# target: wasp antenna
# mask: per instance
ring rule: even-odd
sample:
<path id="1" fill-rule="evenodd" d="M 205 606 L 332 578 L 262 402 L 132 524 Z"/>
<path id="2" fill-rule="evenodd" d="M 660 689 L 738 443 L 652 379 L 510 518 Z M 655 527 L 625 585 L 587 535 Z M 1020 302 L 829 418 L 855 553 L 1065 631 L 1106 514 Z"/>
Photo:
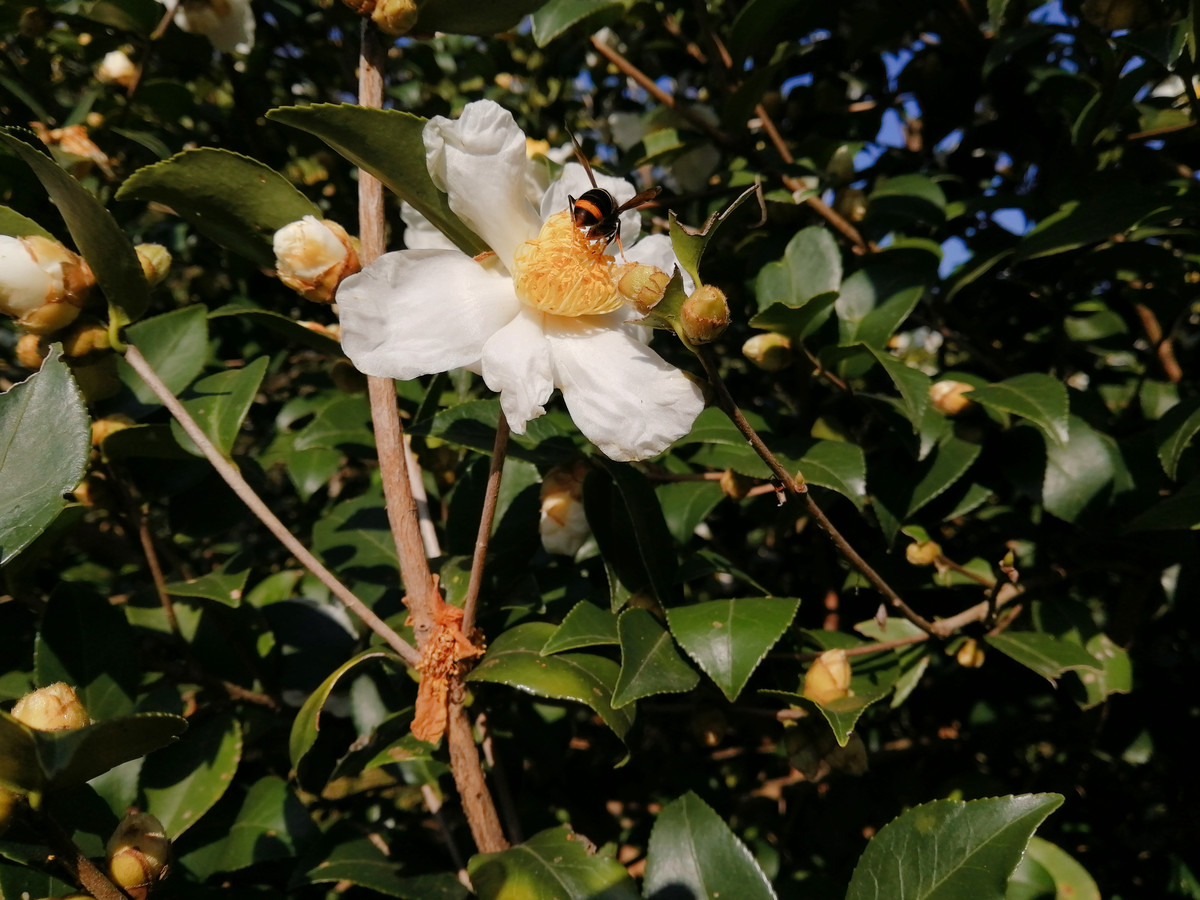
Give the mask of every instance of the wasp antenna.
<path id="1" fill-rule="evenodd" d="M 576 156 L 578 160 L 584 168 L 591 184 L 593 188 L 597 188 L 598 186 L 590 164 L 581 147 L 571 130 L 564 125 L 564 127 L 573 145 Z"/>

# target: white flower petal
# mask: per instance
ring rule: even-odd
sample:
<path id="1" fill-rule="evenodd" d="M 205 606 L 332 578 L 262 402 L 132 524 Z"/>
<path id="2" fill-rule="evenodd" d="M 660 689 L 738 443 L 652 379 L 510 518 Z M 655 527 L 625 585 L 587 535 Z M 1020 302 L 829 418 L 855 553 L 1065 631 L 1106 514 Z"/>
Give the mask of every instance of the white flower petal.
<path id="1" fill-rule="evenodd" d="M 467 104 L 457 121 L 437 116 L 428 122 L 423 132 L 429 173 L 436 186 L 447 193 L 450 207 L 499 257 L 506 268 L 510 266 L 515 249 L 520 243 L 537 237 L 541 222 L 526 193 L 526 172 L 528 165 L 525 136 L 509 112 L 494 102 L 485 100 Z"/>
<path id="2" fill-rule="evenodd" d="M 675 440 L 686 434 L 705 405 L 700 389 L 680 371 L 671 366 L 623 328 L 613 329 L 603 316 L 594 320 L 547 317 L 547 335 L 553 360 L 555 382 L 561 390 L 573 420 L 582 433 L 610 458 L 620 461 L 646 459 L 663 451 Z"/>
<path id="3" fill-rule="evenodd" d="M 510 280 L 497 269 L 481 265 L 458 251 L 408 250 L 385 254 L 361 272 L 343 281 L 337 293 L 344 351 L 359 370 L 370 375 L 406 380 L 422 375 L 478 365 L 485 343 L 515 316 L 520 308 Z"/>
<path id="4" fill-rule="evenodd" d="M 524 308 L 486 343 L 482 357 L 482 375 L 489 389 L 500 392 L 501 407 L 513 432 L 523 435 L 528 421 L 544 414 L 544 405 L 554 389 L 549 346 L 543 328 L 544 315 Z"/>
<path id="5" fill-rule="evenodd" d="M 403 238 L 405 247 L 414 250 L 434 249 L 439 250 L 457 250 L 456 245 L 416 209 L 406 202 L 401 201 L 401 218 L 406 227 Z"/>
<path id="6" fill-rule="evenodd" d="M 565 164 L 561 177 L 551 185 L 542 199 L 540 211 L 543 221 L 556 212 L 570 208 L 569 197 L 577 198 L 593 187 L 584 167 L 575 161 Z M 612 195 L 618 206 L 633 197 L 636 192 L 633 186 L 623 179 L 601 173 L 593 172 L 598 187 L 607 191 Z M 620 217 L 622 242 L 627 246 L 637 241 L 641 228 L 641 217 L 637 210 L 626 210 Z M 611 252 L 616 252 L 615 240 Z"/>

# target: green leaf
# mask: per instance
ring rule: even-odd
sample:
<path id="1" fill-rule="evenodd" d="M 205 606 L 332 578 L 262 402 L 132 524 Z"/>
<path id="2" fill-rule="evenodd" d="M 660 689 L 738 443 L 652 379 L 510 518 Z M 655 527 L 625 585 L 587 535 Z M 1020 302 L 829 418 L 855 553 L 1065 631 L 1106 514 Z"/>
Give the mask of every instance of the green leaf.
<path id="1" fill-rule="evenodd" d="M 558 900 L 636 900 L 639 896 L 636 886 L 623 866 L 614 859 L 611 852 L 598 852 L 589 841 L 565 825 L 540 832 L 525 842 L 500 852 L 474 855 L 468 863 L 468 874 L 480 900 L 527 900 L 531 898 L 554 898 Z"/>
<path id="2" fill-rule="evenodd" d="M 1068 200 L 1053 214 L 1044 219 L 1019 242 L 1017 250 L 1017 262 L 1057 254 L 1123 234 L 1149 215 L 1170 205 L 1170 198 L 1131 180 L 1090 184 L 1080 199 Z"/>
<path id="3" fill-rule="evenodd" d="M 315 104 L 310 106 L 278 108 L 267 112 L 267 118 L 315 135 L 348 160 L 376 177 L 393 192 L 411 205 L 468 255 L 475 256 L 490 249 L 450 209 L 445 195 L 435 187 L 428 173 L 422 133 L 427 120 L 408 113 L 347 105 Z M 479 5 L 471 2 L 470 10 L 478 16 Z M 421 25 L 425 24 L 425 7 L 421 12 Z"/>
<path id="4" fill-rule="evenodd" d="M 875 835 L 857 864 L 845 900 L 961 900 L 1003 900 L 1008 880 L 1035 829 L 1064 799 L 1058 794 L 1033 794 L 968 801 L 940 800 L 914 807 L 893 820 Z"/>
<path id="5" fill-rule="evenodd" d="M 206 309 L 199 303 L 149 318 L 130 326 L 126 331 L 127 341 L 136 346 L 170 391 L 178 396 L 202 370 L 208 354 L 208 334 Z M 158 405 L 160 401 L 122 357 L 118 362 L 119 376 L 142 404 Z"/>
<path id="6" fill-rule="evenodd" d="M 48 527 L 67 503 L 65 496 L 78 485 L 84 474 L 90 443 L 90 428 L 82 397 L 61 357 L 61 345 L 55 343 L 38 373 L 0 395 L 0 565 L 7 563 Z"/>
<path id="7" fill-rule="evenodd" d="M 698 287 L 703 283 L 699 275 L 699 263 L 708 244 L 714 236 L 719 226 L 726 221 L 743 202 L 758 191 L 758 186 L 748 189 L 731 202 L 725 209 L 710 216 L 700 229 L 693 229 L 683 225 L 677 221 L 673 212 L 670 215 L 670 236 L 674 252 L 682 269 L 691 276 Z"/>
<path id="8" fill-rule="evenodd" d="M 1185 530 L 1200 530 L 1200 477 L 1189 482 L 1174 494 L 1168 497 L 1137 516 L 1124 527 L 1128 531 Z"/>
<path id="9" fill-rule="evenodd" d="M 262 325 L 284 337 L 289 344 L 303 346 L 331 356 L 342 356 L 339 342 L 328 333 L 309 328 L 294 318 L 271 310 L 232 304 L 228 304 L 210 312 L 209 319 L 233 318 Z"/>
<path id="10" fill-rule="evenodd" d="M 334 825 L 325 836 L 318 851 L 307 859 L 300 879 L 303 883 L 320 884 L 347 882 L 377 893 L 406 900 L 465 900 L 469 893 L 452 873 L 401 877 L 401 865 L 389 858 L 379 846 L 373 835 L 365 835 L 353 824 L 345 822 Z"/>
<path id="11" fill-rule="evenodd" d="M 935 182 L 926 176 L 917 174 L 904 174 L 880 180 L 869 196 L 868 222 L 882 229 L 891 230 L 895 228 L 904 229 L 912 222 L 938 225 L 944 221 L 946 202 L 945 195 Z"/>
<path id="12" fill-rule="evenodd" d="M 913 486 L 907 512 L 910 516 L 945 492 L 963 476 L 982 452 L 980 444 L 964 440 L 951 434 L 940 442 L 933 457 L 923 467 L 918 481 Z"/>
<path id="13" fill-rule="evenodd" d="M 316 742 L 320 728 L 320 717 L 325 704 L 337 683 L 348 671 L 364 661 L 375 658 L 386 659 L 401 665 L 404 663 L 391 653 L 378 650 L 368 650 L 355 655 L 335 669 L 306 700 L 293 721 L 289 739 L 289 756 L 293 770 L 298 769 L 301 762 Z"/>
<path id="14" fill-rule="evenodd" d="M 33 729 L 19 722 L 6 712 L 0 709 L 0 784 L 22 794 L 30 794 L 35 802 L 44 789 L 46 779 L 38 758 L 36 742 Z"/>
<path id="15" fill-rule="evenodd" d="M 972 400 L 986 406 L 1024 417 L 1039 427 L 1047 436 L 1052 443 L 1065 443 L 1068 439 L 1068 396 L 1066 386 L 1059 380 L 1044 374 L 1031 372 L 1022 374 L 998 383 L 977 388 L 969 394 Z"/>
<path id="16" fill-rule="evenodd" d="M 1033 861 L 1042 867 L 1052 878 L 1056 897 L 1066 900 L 1101 900 L 1101 894 L 1095 882 L 1085 868 L 1075 859 L 1053 843 L 1034 835 L 1030 840 L 1025 852 L 1025 858 Z"/>
<path id="17" fill-rule="evenodd" d="M 7 206 L 0 205 L 0 235 L 6 235 L 14 237 L 38 236 L 51 240 L 56 240 L 52 234 L 34 221 Z"/>
<path id="18" fill-rule="evenodd" d="M 417 29 L 423 33 L 442 32 L 452 34 L 489 35 L 505 31 L 517 25 L 523 17 L 537 9 L 541 4 L 540 0 L 499 0 L 482 5 L 474 0 L 424 0 L 420 7 Z"/>
<path id="19" fill-rule="evenodd" d="M 244 367 L 208 376 L 194 383 L 181 399 L 184 406 L 221 453 L 226 457 L 230 455 L 244 419 L 254 400 L 267 369 L 269 359 L 264 356 Z M 173 433 L 179 445 L 199 456 L 203 455 L 175 420 L 171 422 Z"/>
<path id="20" fill-rule="evenodd" d="M 540 651 L 543 656 L 567 650 L 590 646 L 619 644 L 617 615 L 585 601 L 580 601 L 567 614 Z"/>
<path id="21" fill-rule="evenodd" d="M 1158 457 L 1165 473 L 1173 480 L 1177 480 L 1179 464 L 1184 452 L 1192 443 L 1193 438 L 1200 429 L 1200 398 L 1192 398 L 1171 408 L 1155 425 L 1155 438 L 1158 445 Z"/>
<path id="22" fill-rule="evenodd" d="M 73 687 L 92 719 L 99 721 L 132 712 L 141 674 L 134 634 L 120 607 L 111 605 L 107 598 L 80 584 L 63 583 L 52 593 L 35 646 L 36 681 L 43 686 L 64 681 Z"/>
<path id="23" fill-rule="evenodd" d="M 538 47 L 544 47 L 576 24 L 580 22 L 609 10 L 618 11 L 625 7 L 623 0 L 550 0 L 532 11 L 532 33 Z"/>
<path id="24" fill-rule="evenodd" d="M 806 482 L 828 488 L 841 494 L 861 510 L 864 506 L 866 490 L 866 464 L 863 449 L 858 445 L 840 441 L 818 440 L 807 446 L 799 457 L 781 447 L 776 455 L 789 471 L 800 471 Z"/>
<path id="25" fill-rule="evenodd" d="M 763 312 L 779 301 L 791 309 L 800 309 L 819 297 L 832 303 L 840 288 L 842 276 L 841 256 L 835 240 L 829 231 L 819 226 L 813 226 L 799 231 L 789 242 L 781 261 L 766 264 L 757 276 L 756 289 L 758 308 Z"/>
<path id="26" fill-rule="evenodd" d="M 621 614 L 618 623 L 622 662 L 612 701 L 614 708 L 621 708 L 637 699 L 659 693 L 681 693 L 693 689 L 699 681 L 699 676 L 678 654 L 671 636 L 658 622 L 651 613 L 643 609 L 628 609 Z"/>
<path id="27" fill-rule="evenodd" d="M 165 586 L 166 592 L 174 596 L 192 597 L 211 600 L 233 607 L 240 605 L 244 588 L 250 573 L 248 560 L 241 556 L 236 556 L 205 575 L 187 581 L 170 583 Z"/>
<path id="28" fill-rule="evenodd" d="M 137 759 L 172 743 L 188 729 L 188 723 L 183 717 L 162 713 L 141 713 L 108 719 L 73 731 L 35 732 L 34 736 L 42 769 L 46 777 L 48 790 L 60 790 L 80 785 L 130 760 Z"/>
<path id="29" fill-rule="evenodd" d="M 127 178 L 115 196 L 120 200 L 155 202 L 169 207 L 206 237 L 266 268 L 273 268 L 275 263 L 272 241 L 275 231 L 307 215 L 323 218 L 321 211 L 283 176 L 254 159 L 224 149 L 199 148 L 184 151 L 166 160 L 141 168 Z"/>
<path id="30" fill-rule="evenodd" d="M 231 711 L 224 711 L 192 724 L 184 737 L 175 744 L 148 757 L 142 768 L 139 781 L 140 791 L 145 800 L 144 808 L 153 814 L 162 822 L 166 834 L 174 840 L 199 820 L 224 794 L 230 785 L 242 755 L 243 740 L 241 724 Z"/>
<path id="31" fill-rule="evenodd" d="M 1042 499 L 1047 510 L 1067 522 L 1076 522 L 1087 511 L 1094 508 L 1102 498 L 1102 493 L 1113 481 L 1117 471 L 1114 461 L 1115 448 L 1108 437 L 1094 430 L 1080 417 L 1072 415 L 1068 421 L 1068 436 L 1065 444 L 1047 439 L 1047 462 L 1043 484 Z"/>
<path id="32" fill-rule="evenodd" d="M 924 293 L 924 284 L 912 273 L 889 266 L 872 266 L 854 273 L 843 282 L 835 306 L 839 321 L 840 341 L 844 344 L 859 342 L 871 345 L 882 349 L 898 327 L 914 309 Z"/>
<path id="33" fill-rule="evenodd" d="M 776 896 L 766 876 L 748 849 L 714 811 L 694 793 L 690 792 L 667 804 L 659 814 L 652 829 L 648 845 L 644 881 L 645 897 L 734 898 L 741 900 L 773 900 Z"/>
<path id="34" fill-rule="evenodd" d="M 673 538 L 680 544 L 686 544 L 692 537 L 696 529 L 709 515 L 725 496 L 719 484 L 712 481 L 679 481 L 660 484 L 655 489 L 668 528 Z"/>
<path id="35" fill-rule="evenodd" d="M 61 214 L 80 255 L 88 262 L 109 305 L 111 318 L 124 324 L 139 319 L 149 305 L 149 288 L 132 244 L 112 217 L 96 198 L 51 159 L 20 138 L 26 134 L 17 130 L 0 128 L 0 142 L 24 161 L 34 172 Z"/>
<path id="36" fill-rule="evenodd" d="M 591 707 L 617 736 L 623 739 L 634 721 L 634 708 L 614 709 L 610 701 L 620 672 L 618 666 L 610 660 L 589 654 L 567 653 L 544 657 L 539 653 L 556 628 L 552 624 L 538 622 L 521 624 L 502 633 L 492 642 L 483 658 L 467 677 L 467 681 L 504 684 L 538 696 L 575 701 Z"/>
<path id="37" fill-rule="evenodd" d="M 929 402 L 929 389 L 932 382 L 929 376 L 918 370 L 909 366 L 886 351 L 867 344 L 858 344 L 869 352 L 880 364 L 891 379 L 901 395 L 905 417 L 913 424 L 914 433 L 918 433 Z"/>
<path id="38" fill-rule="evenodd" d="M 1083 668 L 1076 672 L 1084 691 L 1084 699 L 1081 705 L 1085 710 L 1101 704 L 1113 693 L 1129 694 L 1133 688 L 1132 662 L 1127 651 L 1114 643 L 1106 634 L 1098 633 L 1090 638 L 1084 646 L 1086 650 L 1100 665 L 1098 673 Z"/>
<path id="39" fill-rule="evenodd" d="M 761 661 L 786 630 L 797 612 L 800 602 L 799 598 L 756 597 L 710 601 L 667 610 L 670 631 L 680 645 L 732 702 L 738 696 Z"/>
<path id="40" fill-rule="evenodd" d="M 991 646 L 1052 682 L 1067 671 L 1081 669 L 1101 671 L 1101 664 L 1079 644 L 1066 640 L 1061 640 L 1049 634 L 1038 632 L 1007 632 L 986 636 L 985 641 Z"/>

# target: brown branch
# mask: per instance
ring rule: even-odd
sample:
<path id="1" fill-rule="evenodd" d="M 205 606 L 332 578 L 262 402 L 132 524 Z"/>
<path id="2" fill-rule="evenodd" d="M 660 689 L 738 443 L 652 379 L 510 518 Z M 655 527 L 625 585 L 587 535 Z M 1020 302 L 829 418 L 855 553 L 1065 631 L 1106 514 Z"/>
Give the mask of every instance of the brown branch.
<path id="1" fill-rule="evenodd" d="M 495 806 L 485 780 L 471 726 L 462 704 L 462 684 L 452 685 L 452 697 L 449 709 L 447 740 L 453 776 L 475 844 L 482 854 L 508 849 L 509 845 L 503 834 Z"/>
<path id="2" fill-rule="evenodd" d="M 237 469 L 216 447 L 157 374 L 135 345 L 129 344 L 125 354 L 125 359 L 177 421 L 221 477 L 250 510 L 293 555 L 307 569 L 313 574 L 351 611 L 400 655 L 407 664 L 415 666 L 420 658 L 416 650 L 399 636 L 344 585 L 296 538 L 253 490 Z"/>
<path id="3" fill-rule="evenodd" d="M 78 848 L 71 837 L 57 822 L 42 810 L 32 811 L 32 820 L 37 830 L 51 850 L 53 860 L 59 863 L 69 874 L 72 879 L 98 900 L 128 900 L 127 896 L 86 856 Z"/>
<path id="4" fill-rule="evenodd" d="M 500 413 L 481 515 L 464 604 L 464 614 L 461 629 L 468 638 L 473 632 L 489 540 L 494 517 L 509 434 L 509 427 L 505 414 Z"/>

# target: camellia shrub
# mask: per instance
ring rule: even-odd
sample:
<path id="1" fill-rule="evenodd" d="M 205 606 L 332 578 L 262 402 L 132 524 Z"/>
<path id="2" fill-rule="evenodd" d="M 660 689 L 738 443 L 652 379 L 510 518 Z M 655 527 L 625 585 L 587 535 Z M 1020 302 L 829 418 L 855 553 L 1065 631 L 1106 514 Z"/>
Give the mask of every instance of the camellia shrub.
<path id="1" fill-rule="evenodd" d="M 632 0 L 347 0 L 346 5 L 265 0 L 15 0 L 0 10 L 0 898 L 247 897 L 539 900 L 990 900 L 1200 897 L 1194 857 L 1200 799 L 1187 773 L 1195 725 L 1198 354 L 1200 261 L 1195 4 L 1174 0 L 643 3 Z"/>

